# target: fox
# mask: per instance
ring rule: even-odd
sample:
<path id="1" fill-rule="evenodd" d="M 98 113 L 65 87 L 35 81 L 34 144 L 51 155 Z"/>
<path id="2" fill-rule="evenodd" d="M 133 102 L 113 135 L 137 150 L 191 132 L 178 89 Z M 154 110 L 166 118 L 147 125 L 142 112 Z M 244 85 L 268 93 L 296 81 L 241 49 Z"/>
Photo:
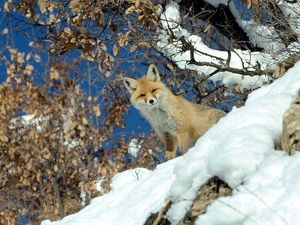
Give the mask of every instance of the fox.
<path id="1" fill-rule="evenodd" d="M 227 114 L 223 111 L 207 106 L 193 103 L 180 96 L 175 95 L 171 91 L 161 80 L 158 70 L 155 65 L 151 64 L 148 68 L 147 74 L 138 79 L 128 77 L 124 77 L 123 80 L 124 85 L 130 94 L 130 102 L 149 122 L 159 138 L 165 150 L 165 158 L 168 160 L 172 159 L 176 157 L 177 146 L 181 154 L 186 153 L 207 130 L 219 121 L 219 119 Z"/>

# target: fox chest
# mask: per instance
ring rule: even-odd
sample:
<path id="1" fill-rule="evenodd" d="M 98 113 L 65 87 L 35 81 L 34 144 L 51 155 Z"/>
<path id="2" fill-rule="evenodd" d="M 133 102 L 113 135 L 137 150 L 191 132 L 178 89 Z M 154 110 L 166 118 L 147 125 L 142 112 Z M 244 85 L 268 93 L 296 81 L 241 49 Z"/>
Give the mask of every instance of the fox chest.
<path id="1" fill-rule="evenodd" d="M 149 117 L 146 119 L 148 119 L 153 127 L 163 133 L 170 133 L 175 135 L 175 134 L 179 127 L 179 124 L 176 118 L 170 114 L 170 113 L 158 108 L 157 108 L 153 110 L 145 117 Z"/>

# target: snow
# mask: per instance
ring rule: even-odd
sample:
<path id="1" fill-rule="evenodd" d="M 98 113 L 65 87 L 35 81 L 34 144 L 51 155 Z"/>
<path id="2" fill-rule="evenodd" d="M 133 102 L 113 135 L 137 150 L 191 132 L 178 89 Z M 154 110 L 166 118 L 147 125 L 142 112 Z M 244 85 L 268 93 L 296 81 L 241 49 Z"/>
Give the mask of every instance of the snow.
<path id="1" fill-rule="evenodd" d="M 254 46 L 257 46 L 262 48 L 267 52 L 272 53 L 273 51 L 277 51 L 285 49 L 285 45 L 281 42 L 279 37 L 274 28 L 270 26 L 267 26 L 261 25 L 253 19 L 251 19 L 247 21 L 243 20 L 239 11 L 237 10 L 235 5 L 233 1 L 232 0 L 229 4 L 230 9 L 240 27 L 245 31 L 251 42 Z M 274 54 L 273 57 L 275 57 Z"/>
<path id="2" fill-rule="evenodd" d="M 296 67 L 288 72 L 283 79 L 277 80 L 272 84 L 264 87 L 250 94 L 245 106 L 232 111 L 216 125 L 209 130 L 197 143 L 194 148 L 190 149 L 183 162 L 175 168 L 175 174 L 176 178 L 170 193 L 176 200 L 193 199 L 196 192 L 203 183 L 203 177 L 208 177 L 217 176 L 225 181 L 233 188 L 237 188 L 244 180 L 249 175 L 256 171 L 258 166 L 265 160 L 275 154 L 280 154 L 274 151 L 275 144 L 279 142 L 280 135 L 282 131 L 282 116 L 289 105 L 300 86 L 300 62 Z M 179 211 L 171 209 L 169 213 L 170 218 L 174 218 Z M 200 172 L 204 176 L 197 176 Z M 209 224 L 219 224 L 217 223 L 206 223 Z"/>
<path id="3" fill-rule="evenodd" d="M 214 64 L 225 68 L 230 57 L 229 64 L 231 68 L 239 69 L 248 68 L 249 71 L 252 71 L 259 65 L 262 70 L 267 69 L 274 69 L 277 62 L 274 60 L 274 56 L 269 54 L 258 52 L 243 51 L 238 49 L 231 50 L 231 55 L 229 56 L 228 52 L 212 49 L 205 45 L 200 37 L 195 35 L 191 35 L 187 30 L 181 27 L 179 17 L 178 5 L 174 2 L 167 5 L 165 11 L 161 16 L 162 25 L 163 29 L 160 30 L 161 34 L 158 36 L 157 49 L 183 69 L 189 69 L 197 71 L 200 76 L 210 76 L 211 73 L 215 72 L 216 68 L 210 65 L 199 66 L 187 63 L 191 60 L 190 51 L 183 51 L 180 39 L 183 38 L 188 42 L 192 44 L 196 50 L 194 52 L 195 61 L 205 63 Z M 252 89 L 262 86 L 270 81 L 269 77 L 265 75 L 247 76 L 227 71 L 221 71 L 209 78 L 214 81 L 222 80 L 224 85 L 228 86 L 239 83 L 242 90 L 245 88 Z"/>
<path id="4" fill-rule="evenodd" d="M 128 152 L 131 156 L 135 158 L 137 157 L 139 152 L 141 148 L 141 144 L 143 143 L 139 143 L 137 139 L 135 138 L 133 138 L 129 143 L 128 148 Z"/>
<path id="5" fill-rule="evenodd" d="M 48 220 L 43 221 L 41 225 L 85 225 L 89 224 L 98 225 L 137 225 L 142 224 L 150 213 L 158 211 L 164 203 L 165 199 L 169 194 L 170 187 L 174 180 L 172 172 L 174 165 L 179 159 L 175 159 L 158 166 L 154 171 L 152 171 L 142 168 L 133 169 L 116 175 L 113 179 L 111 186 L 112 190 L 107 194 L 99 197 L 92 200 L 91 204 L 86 207 L 77 213 L 66 217 L 60 221 L 52 222 Z M 136 191 L 139 189 L 144 191 Z"/>
<path id="6" fill-rule="evenodd" d="M 43 130 L 41 126 L 42 121 L 43 123 L 43 118 L 41 117 L 37 117 L 31 114 L 26 114 L 28 115 L 22 115 L 22 116 L 17 118 L 13 118 L 11 121 L 11 124 L 10 129 L 15 129 L 17 127 L 24 127 L 32 125 L 35 126 L 38 132 L 42 132 Z M 20 129 L 20 131 L 23 131 L 25 129 Z"/>
<path id="7" fill-rule="evenodd" d="M 220 4 L 227 5 L 229 5 L 227 4 L 232 1 L 227 0 L 206 0 L 204 1 L 212 5 L 217 8 L 217 6 L 218 8 Z"/>
<path id="8" fill-rule="evenodd" d="M 300 217 L 298 216 L 300 207 L 300 176 L 298 172 L 298 169 L 300 165 L 300 154 L 290 157 L 280 152 L 275 153 L 266 158 L 266 159 L 258 168 L 255 172 L 245 179 L 245 184 L 236 189 L 232 197 L 223 197 L 213 203 L 208 209 L 206 214 L 198 218 L 196 225 L 220 224 L 224 225 L 241 224 L 249 225 L 247 224 L 273 225 L 300 224 Z M 229 204 L 232 208 L 225 206 Z M 218 214 L 218 217 L 213 216 Z"/>
<path id="9" fill-rule="evenodd" d="M 173 204 L 167 214 L 168 219 L 174 224 L 181 220 L 191 204 L 199 188 L 212 176 L 218 176 L 230 185 L 233 190 L 232 196 L 218 198 L 210 205 L 206 213 L 198 217 L 196 221 L 196 225 L 245 225 L 256 224 L 293 225 L 300 224 L 300 175 L 298 171 L 300 164 L 300 154 L 296 152 L 295 156 L 287 156 L 283 151 L 276 151 L 274 146 L 279 142 L 282 129 L 282 116 L 289 106 L 300 87 L 300 61 L 282 77 L 271 84 L 263 87 L 251 93 L 244 107 L 234 109 L 223 118 L 204 135 L 197 142 L 187 153 L 182 156 L 159 165 L 154 171 L 138 168 L 117 174 L 113 179 L 110 192 L 92 200 L 91 204 L 77 213 L 68 216 L 59 221 L 52 222 L 48 220 L 43 221 L 41 225 L 142 225 L 151 214 L 159 211 L 168 197 L 172 199 Z"/>
<path id="10" fill-rule="evenodd" d="M 179 6 L 174 2 L 172 2 L 166 6 L 166 12 L 162 15 L 161 20 L 162 25 L 163 27 L 167 27 L 173 30 L 177 28 L 179 23 L 180 23 L 181 17 L 179 11 Z"/>
<path id="11" fill-rule="evenodd" d="M 299 23 L 300 21 L 299 15 L 300 13 L 300 5 L 299 1 L 297 1 L 294 3 L 289 3 L 286 1 L 278 1 L 278 5 L 280 9 L 286 17 L 292 29 L 298 34 L 300 33 Z M 299 42 L 297 46 L 299 47 Z M 299 34 L 298 36 L 299 39 Z"/>
<path id="12" fill-rule="evenodd" d="M 49 116 L 36 116 L 32 114 L 26 114 L 16 118 L 13 118 L 11 121 L 10 129 L 14 129 L 17 127 L 19 128 L 19 132 L 23 132 L 26 128 L 28 126 L 35 126 L 38 132 L 42 133 L 45 129 L 43 127 L 48 120 L 49 120 Z M 63 129 L 64 127 L 64 135 L 60 134 L 62 140 L 64 145 L 71 149 L 74 148 L 79 145 L 80 140 L 76 138 L 71 138 L 67 137 L 68 130 L 73 128 L 71 128 L 70 124 L 72 123 L 71 120 L 71 113 L 67 115 L 62 115 L 64 120 Z"/>
<path id="13" fill-rule="evenodd" d="M 253 45 L 263 48 L 265 52 L 272 54 L 278 61 L 284 59 L 288 55 L 281 54 L 288 48 L 292 53 L 295 48 L 300 48 L 299 43 L 296 42 L 292 43 L 287 47 L 285 45 L 280 38 L 275 29 L 271 26 L 265 26 L 258 22 L 253 19 L 247 20 L 243 20 L 240 12 L 244 10 L 237 9 L 236 6 L 235 1 L 221 0 L 204 0 L 208 3 L 212 5 L 217 8 L 221 4 L 229 6 L 230 10 L 235 18 L 240 27 L 245 31 L 250 40 Z M 276 1 L 276 3 L 280 9 L 283 13 L 292 29 L 298 34 L 300 33 L 299 25 L 300 19 L 299 20 L 300 6 L 300 2 L 290 3 L 286 1 Z"/>

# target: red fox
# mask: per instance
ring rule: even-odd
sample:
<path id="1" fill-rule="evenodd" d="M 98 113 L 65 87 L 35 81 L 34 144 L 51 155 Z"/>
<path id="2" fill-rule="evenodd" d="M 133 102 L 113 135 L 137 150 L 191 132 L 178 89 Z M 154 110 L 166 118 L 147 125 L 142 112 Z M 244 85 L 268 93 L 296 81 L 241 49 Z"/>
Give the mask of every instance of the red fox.
<path id="1" fill-rule="evenodd" d="M 150 123 L 152 127 L 155 131 L 163 144 L 165 149 L 165 155 L 168 160 L 176 157 L 176 149 L 179 145 L 180 152 L 185 153 L 188 149 L 194 145 L 197 140 L 201 136 L 222 117 L 227 113 L 210 107 L 192 103 L 179 96 L 176 96 L 161 82 L 159 73 L 157 69 L 154 65 L 150 65 L 146 75 L 136 80 L 128 77 L 124 77 L 123 80 L 125 86 L 131 95 L 130 101 Z"/>

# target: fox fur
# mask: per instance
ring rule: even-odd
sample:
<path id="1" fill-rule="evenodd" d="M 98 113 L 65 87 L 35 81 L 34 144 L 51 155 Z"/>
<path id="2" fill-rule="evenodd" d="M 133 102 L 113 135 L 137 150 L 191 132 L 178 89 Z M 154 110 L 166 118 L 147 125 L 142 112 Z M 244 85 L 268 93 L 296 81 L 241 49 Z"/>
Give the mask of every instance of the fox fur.
<path id="1" fill-rule="evenodd" d="M 176 150 L 178 145 L 181 153 L 185 153 L 188 149 L 194 145 L 197 140 L 201 136 L 222 117 L 227 113 L 210 107 L 192 103 L 181 97 L 175 95 L 161 82 L 159 73 L 157 69 L 154 65 L 150 65 L 146 75 L 138 79 L 124 77 L 123 80 L 125 86 L 131 95 L 130 101 L 150 123 L 152 127 L 155 131 L 163 144 L 165 149 L 165 155 L 168 160 L 176 157 Z"/>

